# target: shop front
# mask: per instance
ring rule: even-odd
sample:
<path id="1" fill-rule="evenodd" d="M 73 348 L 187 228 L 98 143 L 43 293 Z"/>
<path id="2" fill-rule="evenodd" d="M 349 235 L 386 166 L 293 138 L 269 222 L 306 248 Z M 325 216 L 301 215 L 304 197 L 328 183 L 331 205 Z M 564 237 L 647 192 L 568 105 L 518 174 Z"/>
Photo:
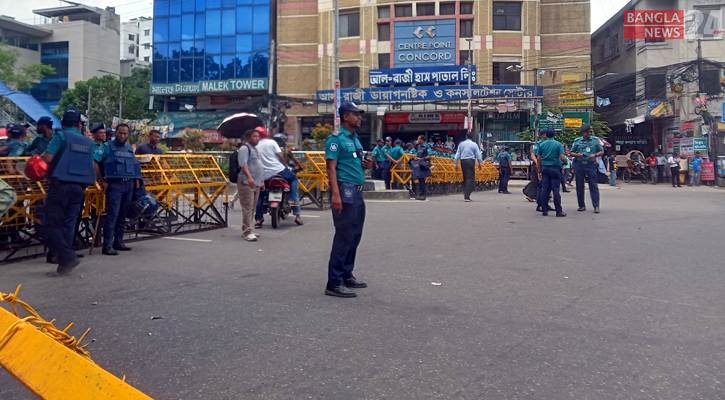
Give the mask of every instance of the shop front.
<path id="1" fill-rule="evenodd" d="M 460 112 L 425 112 L 421 113 L 387 113 L 384 118 L 385 126 L 384 124 L 383 136 L 395 139 L 399 139 L 405 143 L 409 142 L 414 143 L 418 136 L 423 135 L 427 141 L 432 138 L 435 143 L 439 142 L 444 143 L 451 141 L 456 145 L 465 139 L 465 124 L 466 113 Z"/>

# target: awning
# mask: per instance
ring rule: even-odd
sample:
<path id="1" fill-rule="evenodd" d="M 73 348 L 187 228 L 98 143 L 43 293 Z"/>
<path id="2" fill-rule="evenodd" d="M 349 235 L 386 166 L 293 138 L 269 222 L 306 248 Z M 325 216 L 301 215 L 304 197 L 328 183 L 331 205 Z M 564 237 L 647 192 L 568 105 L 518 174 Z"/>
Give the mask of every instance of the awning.
<path id="1" fill-rule="evenodd" d="M 53 121 L 53 127 L 61 128 L 60 120 L 56 116 L 29 94 L 11 90 L 7 85 L 0 81 L 0 96 L 5 96 L 27 114 L 32 120 L 37 121 L 44 116 L 50 117 Z"/>

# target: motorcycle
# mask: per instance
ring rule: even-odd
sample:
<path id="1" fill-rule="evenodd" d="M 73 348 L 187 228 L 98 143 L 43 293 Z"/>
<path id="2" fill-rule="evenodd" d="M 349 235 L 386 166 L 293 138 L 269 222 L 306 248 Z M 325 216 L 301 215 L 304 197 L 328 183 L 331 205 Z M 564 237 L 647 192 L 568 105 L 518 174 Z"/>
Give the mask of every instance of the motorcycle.
<path id="1" fill-rule="evenodd" d="M 286 219 L 286 217 L 292 213 L 292 209 L 289 204 L 290 190 L 290 185 L 285 179 L 278 175 L 271 178 L 269 181 L 265 182 L 265 187 L 267 192 L 267 196 L 264 202 L 264 210 L 270 214 L 272 227 L 275 229 L 278 228 L 279 222 L 282 219 Z"/>

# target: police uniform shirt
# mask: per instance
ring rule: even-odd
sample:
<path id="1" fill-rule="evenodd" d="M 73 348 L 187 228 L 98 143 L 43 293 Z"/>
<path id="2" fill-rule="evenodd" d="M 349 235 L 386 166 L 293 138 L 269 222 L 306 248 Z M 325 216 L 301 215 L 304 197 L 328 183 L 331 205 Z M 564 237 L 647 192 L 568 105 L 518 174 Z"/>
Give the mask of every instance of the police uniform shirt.
<path id="1" fill-rule="evenodd" d="M 95 159 L 95 154 L 99 151 L 103 144 L 104 143 L 98 143 L 98 142 L 94 140 L 93 143 L 93 149 L 94 157 Z"/>
<path id="2" fill-rule="evenodd" d="M 341 126 L 338 132 L 335 132 L 328 137 L 325 143 L 325 158 L 337 161 L 336 171 L 338 181 L 360 185 L 365 184 L 365 173 L 362 167 L 362 146 L 356 134 L 350 132 L 345 128 Z"/>
<path id="3" fill-rule="evenodd" d="M 76 135 L 83 136 L 76 128 L 70 127 L 65 129 L 61 131 L 56 131 L 52 137 L 51 140 L 46 149 L 45 152 L 49 154 L 54 155 L 60 150 L 61 143 L 65 140 L 65 134 L 72 134 Z"/>
<path id="4" fill-rule="evenodd" d="M 385 159 L 384 161 L 390 161 L 387 157 L 387 155 L 391 155 L 392 147 L 388 146 L 389 145 L 384 145 L 381 150 L 382 153 Z"/>
<path id="5" fill-rule="evenodd" d="M 415 148 L 411 148 L 411 149 L 406 150 L 405 153 L 408 154 L 416 154 L 416 152 Z"/>
<path id="6" fill-rule="evenodd" d="M 50 141 L 46 136 L 42 134 L 38 134 L 30 145 L 27 149 L 31 154 L 36 154 L 40 155 L 45 151 Z"/>
<path id="7" fill-rule="evenodd" d="M 575 161 L 585 163 L 593 163 L 597 160 L 589 159 L 589 155 L 592 155 L 604 150 L 598 138 L 590 137 L 589 140 L 586 140 L 582 137 L 577 137 L 571 147 L 571 152 L 583 154 L 585 156 L 582 158 L 576 158 Z"/>
<path id="8" fill-rule="evenodd" d="M 109 140 L 102 145 L 97 149 L 99 150 L 94 151 L 94 159 L 97 163 L 102 164 L 108 156 L 110 152 L 110 147 Z M 130 145 L 126 142 L 124 147 L 128 148 Z M 111 140 L 115 140 L 115 138 Z"/>
<path id="9" fill-rule="evenodd" d="M 378 162 L 390 161 L 384 156 L 383 150 L 385 146 L 375 146 L 375 147 L 372 152 L 372 157 Z"/>
<path id="10" fill-rule="evenodd" d="M 560 167 L 562 164 L 560 157 L 561 154 L 565 154 L 564 148 L 562 143 L 557 141 L 553 138 L 549 138 L 541 143 L 539 146 L 539 154 L 541 157 L 541 162 L 542 166 L 556 166 Z"/>
<path id="11" fill-rule="evenodd" d="M 12 149 L 8 155 L 8 157 L 19 157 L 25 155 L 25 150 L 28 144 L 25 142 L 18 139 L 11 138 L 5 142 L 5 146 L 9 146 L 13 144 L 17 145 Z"/>
<path id="12" fill-rule="evenodd" d="M 395 160 L 400 160 L 403 155 L 403 151 L 402 147 L 396 145 L 396 146 L 393 147 L 390 152 L 390 156 Z"/>

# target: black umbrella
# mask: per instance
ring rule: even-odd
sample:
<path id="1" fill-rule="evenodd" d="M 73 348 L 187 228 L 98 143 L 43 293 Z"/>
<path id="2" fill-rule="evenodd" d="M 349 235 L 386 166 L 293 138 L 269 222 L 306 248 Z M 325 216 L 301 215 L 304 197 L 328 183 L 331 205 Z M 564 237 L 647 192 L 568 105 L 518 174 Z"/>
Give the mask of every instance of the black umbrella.
<path id="1" fill-rule="evenodd" d="M 243 138 L 246 131 L 259 127 L 263 127 L 264 125 L 263 121 L 256 115 L 247 113 L 239 113 L 226 118 L 217 128 L 218 133 L 227 138 Z"/>

